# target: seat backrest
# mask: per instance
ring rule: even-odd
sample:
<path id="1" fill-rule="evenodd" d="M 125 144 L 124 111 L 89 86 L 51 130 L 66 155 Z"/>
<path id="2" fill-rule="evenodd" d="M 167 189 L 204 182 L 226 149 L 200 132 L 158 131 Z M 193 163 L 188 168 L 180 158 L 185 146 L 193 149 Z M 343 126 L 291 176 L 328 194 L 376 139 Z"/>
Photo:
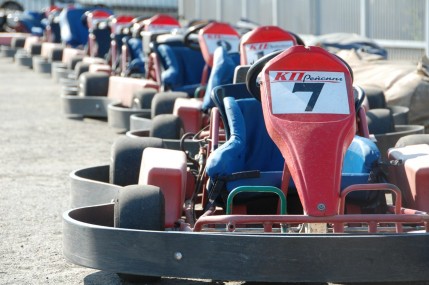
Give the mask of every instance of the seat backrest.
<path id="1" fill-rule="evenodd" d="M 213 64 L 211 72 L 206 88 L 205 95 L 204 94 L 202 109 L 205 111 L 215 106 L 215 105 L 211 98 L 211 93 L 214 88 L 221 85 L 229 84 L 233 82 L 234 73 L 235 69 L 239 64 L 240 58 L 238 53 L 228 53 L 224 47 L 220 46 L 215 50 L 213 57 Z"/>
<path id="2" fill-rule="evenodd" d="M 237 99 L 250 98 L 254 98 L 248 91 L 245 83 L 240 83 L 238 84 L 229 84 L 218 86 L 213 89 L 211 93 L 211 98 L 215 105 L 218 109 L 224 124 L 224 128 L 226 137 L 228 140 L 230 136 L 230 127 L 228 123 L 225 108 L 224 102 L 224 98 L 231 97 Z"/>
<path id="3" fill-rule="evenodd" d="M 187 47 L 174 45 L 172 46 L 165 44 L 161 44 L 156 47 L 157 53 L 159 55 L 163 69 L 161 76 L 162 84 L 168 89 L 176 91 L 184 91 L 191 95 L 193 95 L 194 90 L 186 90 L 185 86 L 194 85 L 200 85 L 205 63 L 203 58 L 201 52 L 193 50 Z"/>
<path id="4" fill-rule="evenodd" d="M 74 8 L 66 8 L 60 13 L 59 20 L 61 35 L 62 42 L 73 47 L 76 47 L 82 45 L 86 45 L 88 40 L 88 28 L 84 26 L 81 20 L 82 17 L 86 11 L 86 9 Z"/>

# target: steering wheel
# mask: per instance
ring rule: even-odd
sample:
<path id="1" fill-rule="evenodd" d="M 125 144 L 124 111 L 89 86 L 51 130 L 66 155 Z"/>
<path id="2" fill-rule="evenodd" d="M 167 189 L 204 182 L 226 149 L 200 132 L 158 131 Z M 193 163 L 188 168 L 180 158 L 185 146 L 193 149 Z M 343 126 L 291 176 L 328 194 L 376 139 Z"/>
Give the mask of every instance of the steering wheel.
<path id="1" fill-rule="evenodd" d="M 355 112 L 357 113 L 358 111 L 361 107 L 365 98 L 365 93 L 363 89 L 359 86 L 355 85 L 353 87 L 353 91 L 355 106 Z"/>
<path id="2" fill-rule="evenodd" d="M 257 82 L 257 78 L 260 73 L 267 62 L 281 53 L 284 50 L 279 50 L 264 56 L 255 62 L 249 69 L 246 76 L 246 86 L 248 90 L 252 95 L 253 97 L 259 101 L 261 101 L 261 95 L 259 83 Z"/>
<path id="3" fill-rule="evenodd" d="M 200 46 L 198 40 L 192 39 L 191 40 L 191 36 L 198 33 L 199 31 L 200 30 L 209 24 L 211 22 L 206 22 L 192 26 L 185 32 L 183 41 L 185 46 L 198 51 L 200 50 Z"/>

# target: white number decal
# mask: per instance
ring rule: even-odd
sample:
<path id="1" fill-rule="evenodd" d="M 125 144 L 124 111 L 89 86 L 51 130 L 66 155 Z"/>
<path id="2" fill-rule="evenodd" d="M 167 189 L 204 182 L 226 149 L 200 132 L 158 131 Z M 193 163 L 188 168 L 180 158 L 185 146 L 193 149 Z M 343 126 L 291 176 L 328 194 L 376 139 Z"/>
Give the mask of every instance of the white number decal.
<path id="1" fill-rule="evenodd" d="M 259 59 L 265 55 L 279 50 L 284 50 L 292 46 L 293 46 L 293 41 L 279 41 L 275 42 L 270 42 L 254 43 L 246 44 L 244 45 L 245 49 L 247 62 L 248 64 L 252 64 Z"/>
<path id="2" fill-rule="evenodd" d="M 350 114 L 348 97 L 344 73 L 340 72 L 293 71 L 269 71 L 272 106 L 272 110 L 273 114 L 303 114 L 307 113 L 318 114 Z"/>
<path id="3" fill-rule="evenodd" d="M 234 35 L 222 34 L 204 34 L 204 39 L 206 44 L 208 48 L 209 54 L 213 54 L 215 50 L 218 46 L 223 46 L 226 50 L 228 52 L 238 52 L 240 38 Z"/>

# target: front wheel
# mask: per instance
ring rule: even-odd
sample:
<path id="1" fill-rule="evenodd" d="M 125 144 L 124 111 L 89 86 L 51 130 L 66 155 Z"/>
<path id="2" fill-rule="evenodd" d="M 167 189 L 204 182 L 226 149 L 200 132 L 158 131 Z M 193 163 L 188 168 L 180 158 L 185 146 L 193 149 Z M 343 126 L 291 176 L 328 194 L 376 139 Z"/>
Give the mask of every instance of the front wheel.
<path id="1" fill-rule="evenodd" d="M 125 187 L 119 191 L 115 199 L 114 210 L 114 226 L 117 228 L 122 228 L 144 230 L 163 231 L 165 223 L 165 206 L 164 197 L 159 187 L 148 185 L 131 185 Z M 120 278 L 121 279 L 128 282 L 137 282 L 141 283 L 148 282 L 155 282 L 162 278 L 158 276 L 148 276 L 123 273 L 117 273 Z"/>

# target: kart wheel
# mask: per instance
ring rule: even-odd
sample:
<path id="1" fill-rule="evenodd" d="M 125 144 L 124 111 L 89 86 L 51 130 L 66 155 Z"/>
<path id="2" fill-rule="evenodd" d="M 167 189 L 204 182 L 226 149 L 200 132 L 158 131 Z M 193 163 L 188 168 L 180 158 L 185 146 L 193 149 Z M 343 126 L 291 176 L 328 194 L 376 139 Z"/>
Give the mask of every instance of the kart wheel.
<path id="1" fill-rule="evenodd" d="M 117 228 L 121 228 L 156 231 L 163 231 L 165 223 L 164 197 L 159 187 L 150 185 L 129 185 L 120 190 L 115 198 L 114 211 L 114 226 Z"/>
<path id="2" fill-rule="evenodd" d="M 386 102 L 384 93 L 382 89 L 374 87 L 364 87 L 365 94 L 368 101 L 369 107 L 371 109 L 382 108 L 386 108 Z"/>
<path id="3" fill-rule="evenodd" d="M 159 92 L 153 97 L 151 107 L 151 114 L 152 118 L 153 118 L 158 115 L 163 114 L 169 114 L 173 113 L 174 105 L 176 99 L 179 98 L 188 98 L 188 97 L 187 93 L 183 92 Z"/>
<path id="4" fill-rule="evenodd" d="M 14 37 L 13 39 L 12 37 L 11 43 L 11 47 L 14 48 L 23 48 L 25 44 L 25 38 L 18 37 Z"/>
<path id="5" fill-rule="evenodd" d="M 161 139 L 157 138 L 143 137 L 145 138 L 132 138 L 125 136 L 115 141 L 112 147 L 111 154 L 111 161 L 109 177 L 109 183 L 121 186 L 131 185 L 138 183 L 142 154 L 145 148 L 150 147 L 163 148 L 163 143 Z"/>
<path id="6" fill-rule="evenodd" d="M 107 96 L 108 92 L 109 79 L 109 75 L 103 72 L 83 72 L 79 77 L 80 95 L 85 96 Z"/>
<path id="7" fill-rule="evenodd" d="M 40 43 L 33 43 L 30 47 L 30 55 L 34 56 L 35 55 L 39 55 L 41 54 L 41 50 L 42 46 Z"/>
<path id="8" fill-rule="evenodd" d="M 135 109 L 149 109 L 151 108 L 151 104 L 154 97 L 157 92 L 157 90 L 152 88 L 146 88 L 142 90 L 139 90 L 133 93 L 133 97 L 132 108 Z"/>
<path id="9" fill-rule="evenodd" d="M 80 78 L 79 77 L 82 73 L 90 71 L 89 70 L 90 64 L 82 61 L 78 61 L 80 62 L 77 62 L 75 67 L 74 69 L 76 77 L 76 78 Z"/>
<path id="10" fill-rule="evenodd" d="M 74 70 L 76 66 L 77 63 L 83 60 L 83 56 L 77 55 L 79 56 L 75 56 L 71 58 L 67 64 L 67 68 L 70 70 Z"/>
<path id="11" fill-rule="evenodd" d="M 152 119 L 152 127 L 150 131 L 150 136 L 152 137 L 166 139 L 180 139 L 184 132 L 184 129 L 182 121 L 179 117 L 171 114 L 161 114 Z"/>
<path id="12" fill-rule="evenodd" d="M 372 109 L 366 112 L 367 117 L 368 127 L 370 133 L 373 134 L 381 134 L 390 133 L 395 131 L 394 120 L 390 109 Z"/>
<path id="13" fill-rule="evenodd" d="M 395 147 L 403 147 L 412 145 L 423 144 L 429 144 L 429 135 L 427 134 L 414 134 L 412 135 L 408 135 L 400 138 L 395 145 Z"/>
<path id="14" fill-rule="evenodd" d="M 57 61 L 61 61 L 62 59 L 63 52 L 63 48 L 54 48 L 51 53 L 50 55 L 49 53 L 49 60 L 50 62 Z"/>
<path id="15" fill-rule="evenodd" d="M 159 187 L 148 185 L 130 185 L 120 190 L 115 200 L 114 209 L 114 226 L 118 228 L 123 228 L 143 230 L 163 231 L 165 222 L 164 197 Z M 129 282 L 152 282 L 160 280 L 161 277 L 157 276 L 145 276 L 121 273 L 117 273 L 122 280 Z"/>

